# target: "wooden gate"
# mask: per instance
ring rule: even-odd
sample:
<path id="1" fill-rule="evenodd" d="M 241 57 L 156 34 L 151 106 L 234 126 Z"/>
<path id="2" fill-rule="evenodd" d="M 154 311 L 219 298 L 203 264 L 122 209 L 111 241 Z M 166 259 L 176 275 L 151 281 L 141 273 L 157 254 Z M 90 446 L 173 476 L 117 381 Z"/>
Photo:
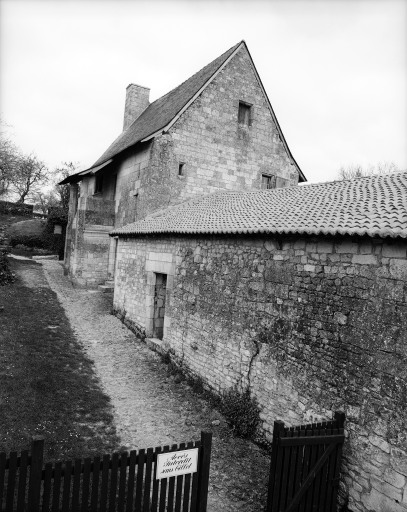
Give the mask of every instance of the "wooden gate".
<path id="1" fill-rule="evenodd" d="M 17 511 L 42 512 L 165 512 L 205 512 L 207 508 L 207 500 L 212 434 L 202 432 L 200 441 L 168 446 L 130 451 L 119 454 L 105 455 L 71 461 L 43 464 L 44 439 L 33 440 L 31 454 L 24 450 L 20 455 L 12 451 L 8 457 L 5 453 L 0 453 L 0 511 L 11 512 Z M 157 474 L 157 462 L 163 454 L 175 452 L 171 461 L 166 463 L 162 473 L 168 472 L 178 458 L 183 461 L 182 471 L 187 471 L 185 461 L 187 454 L 197 451 L 197 471 L 167 478 Z"/>
<path id="2" fill-rule="evenodd" d="M 298 426 L 287 428 L 282 421 L 274 421 L 270 477 L 267 507 L 266 512 L 336 512 L 337 494 L 342 448 L 344 440 L 344 426 L 345 414 L 336 412 L 333 421 Z"/>

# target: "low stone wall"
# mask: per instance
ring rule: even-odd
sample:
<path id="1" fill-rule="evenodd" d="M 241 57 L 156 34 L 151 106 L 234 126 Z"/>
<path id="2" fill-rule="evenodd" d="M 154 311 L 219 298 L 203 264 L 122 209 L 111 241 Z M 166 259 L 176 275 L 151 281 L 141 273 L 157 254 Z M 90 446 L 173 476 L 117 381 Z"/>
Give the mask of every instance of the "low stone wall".
<path id="1" fill-rule="evenodd" d="M 171 320 L 163 340 L 178 362 L 203 379 L 217 393 L 236 385 L 242 391 L 248 387 L 260 405 L 263 431 L 271 437 L 273 421 L 280 418 L 289 425 L 331 418 L 333 411 L 343 409 L 347 418 L 341 496 L 349 500 L 349 510 L 356 511 L 405 512 L 407 508 L 407 351 L 405 336 L 407 329 L 407 242 L 365 238 L 285 237 L 278 240 L 266 237 L 215 237 L 147 237 L 119 241 L 115 296 L 115 307 L 143 333 L 146 314 L 147 256 L 149 252 L 173 254 L 175 266 L 171 296 L 166 314 Z"/>
<path id="2" fill-rule="evenodd" d="M 32 217 L 33 215 L 33 211 L 34 205 L 27 204 L 23 203 L 15 203 L 7 201 L 0 200 L 0 212 L 9 215 L 22 215 Z"/>

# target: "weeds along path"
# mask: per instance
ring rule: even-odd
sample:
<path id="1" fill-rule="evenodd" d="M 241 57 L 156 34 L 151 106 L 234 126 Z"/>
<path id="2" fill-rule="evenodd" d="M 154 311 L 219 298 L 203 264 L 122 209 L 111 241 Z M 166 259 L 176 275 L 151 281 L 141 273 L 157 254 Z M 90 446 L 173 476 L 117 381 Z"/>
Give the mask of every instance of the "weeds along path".
<path id="1" fill-rule="evenodd" d="M 63 274 L 61 265 L 55 261 L 42 261 L 49 285 L 56 292 L 74 331 L 82 344 L 89 358 L 93 361 L 102 386 L 111 399 L 114 410 L 114 420 L 121 443 L 129 449 L 171 444 L 199 438 L 201 430 L 213 431 L 213 446 L 208 510 L 212 512 L 225 511 L 259 512 L 264 509 L 266 501 L 266 490 L 269 468 L 269 456 L 261 449 L 252 443 L 233 436 L 223 417 L 206 402 L 193 392 L 185 382 L 176 383 L 157 354 L 151 351 L 111 313 L 112 295 L 98 292 L 74 288 Z"/>

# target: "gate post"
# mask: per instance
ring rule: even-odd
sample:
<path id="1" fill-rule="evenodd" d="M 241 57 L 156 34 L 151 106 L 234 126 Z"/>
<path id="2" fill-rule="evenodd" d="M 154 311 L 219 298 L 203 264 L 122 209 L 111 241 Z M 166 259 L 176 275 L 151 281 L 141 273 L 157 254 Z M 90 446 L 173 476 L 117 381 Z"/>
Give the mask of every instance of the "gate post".
<path id="1" fill-rule="evenodd" d="M 36 436 L 32 438 L 30 474 L 28 496 L 28 512 L 39 512 L 40 498 L 42 475 L 43 458 L 44 438 Z"/>
<path id="2" fill-rule="evenodd" d="M 338 424 L 338 428 L 344 428 L 345 418 L 345 413 L 340 411 L 336 411 L 334 414 L 334 422 L 335 420 Z"/>
<path id="3" fill-rule="evenodd" d="M 212 439 L 212 433 L 205 432 L 201 431 L 201 443 L 199 463 L 198 474 L 198 478 L 197 501 L 198 505 L 197 512 L 207 512 L 207 504 L 208 490 L 210 466 L 211 451 Z"/>
<path id="4" fill-rule="evenodd" d="M 268 489 L 268 498 L 266 512 L 274 512 L 272 507 L 274 502 L 280 497 L 277 494 L 279 490 L 279 486 L 275 485 L 277 478 L 279 483 L 281 478 L 281 474 L 276 474 L 277 464 L 278 440 L 280 436 L 280 432 L 284 431 L 285 424 L 280 420 L 276 420 L 274 423 L 273 433 L 272 448 L 270 470 L 269 482 Z"/>

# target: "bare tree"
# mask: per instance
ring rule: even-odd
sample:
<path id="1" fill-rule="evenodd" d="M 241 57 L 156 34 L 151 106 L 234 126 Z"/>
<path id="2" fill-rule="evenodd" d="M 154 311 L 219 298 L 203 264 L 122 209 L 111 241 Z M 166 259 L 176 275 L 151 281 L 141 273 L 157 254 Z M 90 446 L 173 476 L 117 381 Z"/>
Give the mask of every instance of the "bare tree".
<path id="1" fill-rule="evenodd" d="M 48 214 L 49 208 L 54 207 L 61 207 L 60 201 L 56 194 L 53 190 L 40 190 L 33 195 L 32 199 L 34 203 L 35 207 L 40 209 L 44 215 Z"/>
<path id="2" fill-rule="evenodd" d="M 368 176 L 377 175 L 390 174 L 394 172 L 399 172 L 400 170 L 394 162 L 380 162 L 375 166 L 371 165 L 365 168 L 358 164 L 353 164 L 346 166 L 341 166 L 338 172 L 338 180 L 344 180 L 363 177 Z"/>
<path id="3" fill-rule="evenodd" d="M 0 133 L 0 196 L 5 195 L 9 189 L 19 161 L 21 157 L 21 153 L 15 144 L 7 137 L 6 138 L 3 128 Z"/>
<path id="4" fill-rule="evenodd" d="M 56 167 L 55 171 L 57 179 L 57 183 L 63 180 L 69 176 L 76 173 L 78 168 L 78 163 L 68 162 L 63 162 L 60 167 Z M 68 184 L 60 185 L 56 184 L 55 191 L 58 197 L 60 205 L 65 211 L 69 211 L 70 185 Z"/>
<path id="5" fill-rule="evenodd" d="M 16 165 L 11 181 L 11 188 L 19 197 L 17 202 L 23 203 L 29 197 L 31 197 L 39 191 L 49 180 L 49 174 L 48 169 L 44 163 L 38 159 L 36 155 L 32 154 L 26 156 L 24 155 L 20 156 Z"/>

